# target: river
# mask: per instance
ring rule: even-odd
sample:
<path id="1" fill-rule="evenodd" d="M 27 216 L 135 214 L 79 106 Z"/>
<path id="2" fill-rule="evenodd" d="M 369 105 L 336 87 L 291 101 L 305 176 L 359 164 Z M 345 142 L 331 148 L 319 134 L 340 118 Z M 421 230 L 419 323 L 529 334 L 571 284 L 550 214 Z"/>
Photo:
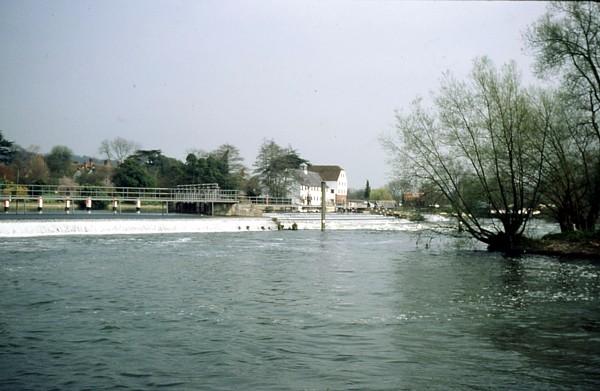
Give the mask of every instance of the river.
<path id="1" fill-rule="evenodd" d="M 0 266 L 0 389 L 112 390 L 117 389 L 185 389 L 338 390 L 355 389 L 426 390 L 473 389 L 598 389 L 600 385 L 600 263 L 584 260 L 567 262 L 543 256 L 526 256 L 514 259 L 478 250 L 470 240 L 419 231 L 359 230 L 186 233 L 20 237 L 2 239 Z"/>

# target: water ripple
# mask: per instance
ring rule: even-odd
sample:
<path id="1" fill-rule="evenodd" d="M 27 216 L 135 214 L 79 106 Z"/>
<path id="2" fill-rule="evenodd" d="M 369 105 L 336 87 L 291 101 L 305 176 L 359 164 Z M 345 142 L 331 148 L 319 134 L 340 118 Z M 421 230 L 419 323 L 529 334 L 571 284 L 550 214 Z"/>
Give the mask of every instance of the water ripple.
<path id="1" fill-rule="evenodd" d="M 548 257 L 524 257 L 515 261 L 485 252 L 466 251 L 453 237 L 433 236 L 428 250 L 409 232 L 318 231 L 274 232 L 267 237 L 261 232 L 53 238 L 38 244 L 22 238 L 3 242 L 3 252 L 12 254 L 0 265 L 0 354 L 2 358 L 0 389 L 157 389 L 561 389 L 596 389 L 600 384 L 600 266 L 587 262 L 562 263 Z"/>

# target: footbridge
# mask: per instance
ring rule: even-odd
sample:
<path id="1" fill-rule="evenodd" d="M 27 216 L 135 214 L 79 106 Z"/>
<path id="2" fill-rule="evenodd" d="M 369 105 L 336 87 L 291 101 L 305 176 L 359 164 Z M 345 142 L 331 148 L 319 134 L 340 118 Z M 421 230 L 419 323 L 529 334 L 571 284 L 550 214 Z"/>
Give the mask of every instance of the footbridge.
<path id="1" fill-rule="evenodd" d="M 215 207 L 230 206 L 236 204 L 251 204 L 283 208 L 292 207 L 292 198 L 262 196 L 256 197 L 244 196 L 240 190 L 221 190 L 217 184 L 200 184 L 182 185 L 170 188 L 117 187 L 111 186 L 33 185 L 0 184 L 0 195 L 6 212 L 13 202 L 37 202 L 39 207 L 43 205 L 44 201 L 63 202 L 68 206 L 73 202 L 85 202 L 91 208 L 92 201 L 102 201 L 111 203 L 115 206 L 123 202 L 135 203 L 139 206 L 148 203 L 155 204 L 160 203 L 181 212 L 214 213 Z"/>

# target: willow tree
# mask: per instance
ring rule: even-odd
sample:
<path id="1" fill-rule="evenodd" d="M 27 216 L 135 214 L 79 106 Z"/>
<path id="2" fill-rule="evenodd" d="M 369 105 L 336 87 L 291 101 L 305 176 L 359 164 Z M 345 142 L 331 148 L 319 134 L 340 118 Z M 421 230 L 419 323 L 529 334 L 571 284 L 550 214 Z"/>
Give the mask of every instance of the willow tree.
<path id="1" fill-rule="evenodd" d="M 548 129 L 544 167 L 544 184 L 542 192 L 543 202 L 547 205 L 559 224 L 562 232 L 578 230 L 587 231 L 593 231 L 598 217 L 599 193 L 598 160 L 600 152 L 600 146 L 590 123 L 586 119 L 586 114 L 575 105 L 570 104 L 569 96 L 572 92 L 554 91 L 547 91 L 539 96 L 540 110 L 547 119 Z"/>
<path id="2" fill-rule="evenodd" d="M 565 84 L 572 93 L 573 103 L 580 105 L 588 110 L 590 123 L 598 139 L 600 139 L 600 80 L 600 2 L 557 2 L 551 3 L 546 14 L 531 27 L 527 34 L 528 42 L 536 57 L 536 71 L 543 77 L 561 76 Z"/>
<path id="3" fill-rule="evenodd" d="M 563 232 L 575 229 L 593 231 L 600 212 L 600 3 L 590 2 L 555 2 L 549 4 L 547 12 L 530 29 L 527 35 L 528 42 L 536 58 L 536 69 L 541 77 L 560 81 L 562 90 L 559 107 L 563 110 L 553 110 L 560 116 L 553 129 L 553 165 L 548 171 L 550 180 L 561 185 L 547 194 L 553 203 Z"/>
<path id="4" fill-rule="evenodd" d="M 470 78 L 463 82 L 446 75 L 432 108 L 426 110 L 417 99 L 408 115 L 397 114 L 396 133 L 384 138 L 383 143 L 402 177 L 416 178 L 423 183 L 433 184 L 452 206 L 460 223 L 475 238 L 487 244 L 489 249 L 509 252 L 518 250 L 528 221 L 539 201 L 546 130 L 544 120 L 528 92 L 521 86 L 518 73 L 514 64 L 505 65 L 499 72 L 487 58 L 476 60 Z M 483 202 L 496 218 L 483 220 L 475 209 Z"/>

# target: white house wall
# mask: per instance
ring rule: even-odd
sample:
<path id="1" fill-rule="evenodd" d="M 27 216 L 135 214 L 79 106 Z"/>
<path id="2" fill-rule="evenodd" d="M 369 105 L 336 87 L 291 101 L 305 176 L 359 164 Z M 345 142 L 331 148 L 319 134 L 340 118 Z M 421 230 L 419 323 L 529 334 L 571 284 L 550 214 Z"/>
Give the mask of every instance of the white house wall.
<path id="1" fill-rule="evenodd" d="M 341 196 L 347 196 L 347 179 L 346 175 L 345 170 L 341 170 L 339 177 L 336 184 L 336 193 Z"/>
<path id="2" fill-rule="evenodd" d="M 332 208 L 335 209 L 335 207 L 343 204 L 345 207 L 347 200 L 347 179 L 345 171 L 342 168 L 337 179 L 332 181 L 326 181 L 326 202 L 328 209 Z M 321 207 L 321 187 L 302 185 L 297 184 L 292 191 L 294 204 L 300 206 L 306 206 Z M 307 170 L 303 166 L 304 175 L 306 175 Z M 310 196 L 310 204 L 308 199 Z"/>
<path id="3" fill-rule="evenodd" d="M 300 186 L 299 195 L 297 204 L 301 205 L 310 206 L 320 206 L 321 202 L 321 191 L 320 187 L 316 187 Z M 308 198 L 310 195 L 310 204 Z"/>
<path id="4" fill-rule="evenodd" d="M 326 192 L 326 202 L 328 206 L 334 205 L 335 206 L 337 182 L 335 181 L 327 181 L 326 183 L 327 187 Z"/>

